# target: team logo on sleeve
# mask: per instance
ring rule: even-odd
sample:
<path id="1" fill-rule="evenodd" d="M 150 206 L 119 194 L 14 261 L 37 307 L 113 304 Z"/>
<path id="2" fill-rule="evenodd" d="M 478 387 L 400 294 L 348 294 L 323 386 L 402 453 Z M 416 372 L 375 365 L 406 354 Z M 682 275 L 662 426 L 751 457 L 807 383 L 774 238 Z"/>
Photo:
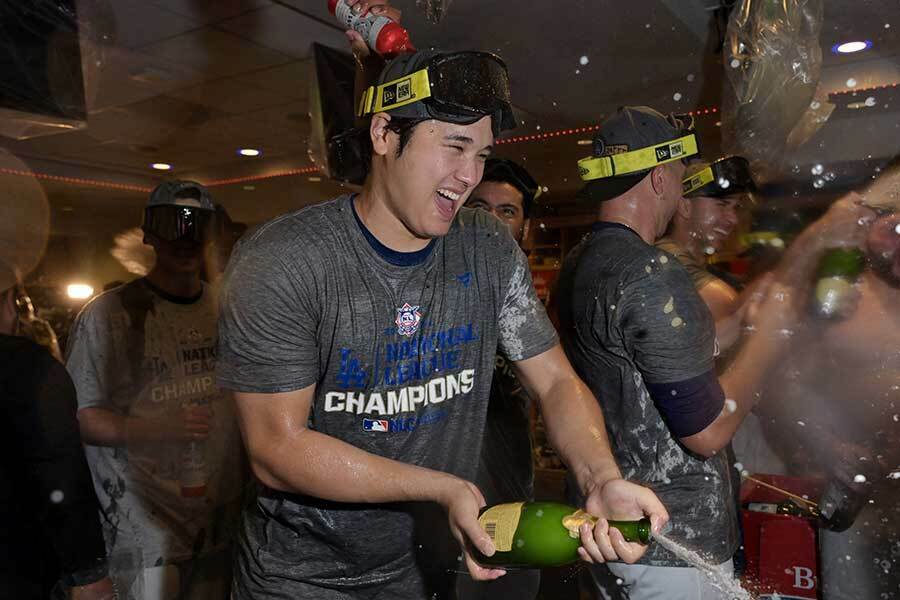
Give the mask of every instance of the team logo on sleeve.
<path id="1" fill-rule="evenodd" d="M 413 335 L 417 332 L 421 319 L 421 315 L 419 311 L 419 306 L 411 306 L 406 302 L 402 307 L 398 308 L 395 322 L 397 326 L 397 331 L 399 335 L 408 337 Z"/>

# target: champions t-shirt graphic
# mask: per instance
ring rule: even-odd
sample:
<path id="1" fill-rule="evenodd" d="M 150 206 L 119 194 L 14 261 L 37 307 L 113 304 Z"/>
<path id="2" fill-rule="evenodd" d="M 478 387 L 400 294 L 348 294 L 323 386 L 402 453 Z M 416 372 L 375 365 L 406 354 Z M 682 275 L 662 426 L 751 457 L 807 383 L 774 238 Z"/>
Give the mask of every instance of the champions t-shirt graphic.
<path id="1" fill-rule="evenodd" d="M 462 210 L 447 236 L 436 240 L 426 260 L 415 266 L 392 266 L 369 244 L 354 217 L 349 195 L 278 218 L 242 242 L 230 264 L 223 290 L 218 377 L 221 386 L 241 391 L 275 393 L 317 386 L 309 423 L 312 428 L 377 455 L 474 479 L 497 346 L 514 361 L 544 353 L 557 343 L 556 335 L 533 291 L 527 261 L 503 224 L 481 211 Z M 311 597 L 307 584 L 348 591 L 401 581 L 410 584 L 399 597 L 422 598 L 415 552 L 428 552 L 428 544 L 416 539 L 424 525 L 432 529 L 446 527 L 446 517 L 439 512 L 425 524 L 413 518 L 414 506 L 338 504 L 301 496 L 264 492 L 248 512 L 237 568 L 236 598 L 265 597 L 276 590 L 286 597 Z M 271 589 L 259 583 L 263 563 Z"/>

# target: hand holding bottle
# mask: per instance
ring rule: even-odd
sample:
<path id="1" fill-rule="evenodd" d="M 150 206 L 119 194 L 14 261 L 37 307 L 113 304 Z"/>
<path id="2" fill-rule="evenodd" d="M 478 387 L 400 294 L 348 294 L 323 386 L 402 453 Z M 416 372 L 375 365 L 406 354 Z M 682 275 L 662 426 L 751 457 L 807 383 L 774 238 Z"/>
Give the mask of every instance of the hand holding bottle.
<path id="1" fill-rule="evenodd" d="M 356 17 L 364 17 L 370 15 L 376 17 L 383 17 L 399 25 L 403 11 L 390 5 L 388 0 L 341 0 Z M 357 30 L 350 28 L 345 32 L 351 44 L 351 51 L 359 66 L 365 69 L 367 62 L 371 57 L 373 50 L 368 40 Z"/>
<path id="2" fill-rule="evenodd" d="M 588 513 L 600 517 L 593 528 L 586 524 L 581 526 L 580 531 L 582 546 L 578 551 L 581 558 L 590 563 L 599 563 L 616 560 L 621 560 L 627 563 L 635 563 L 644 553 L 648 546 L 635 542 L 626 542 L 620 531 L 609 527 L 608 519 L 631 521 L 650 517 L 652 533 L 658 533 L 670 519 L 664 506 L 650 489 L 622 479 L 611 479 L 589 491 L 585 508 Z"/>
<path id="3" fill-rule="evenodd" d="M 496 579 L 507 573 L 502 569 L 483 567 L 474 560 L 469 550 L 471 545 L 486 556 L 494 555 L 495 549 L 493 542 L 478 522 L 479 511 L 486 503 L 479 489 L 473 483 L 459 479 L 455 479 L 448 488 L 444 496 L 438 499 L 439 503 L 447 510 L 451 532 L 463 550 L 465 561 L 470 574 L 474 580 L 483 581 Z"/>

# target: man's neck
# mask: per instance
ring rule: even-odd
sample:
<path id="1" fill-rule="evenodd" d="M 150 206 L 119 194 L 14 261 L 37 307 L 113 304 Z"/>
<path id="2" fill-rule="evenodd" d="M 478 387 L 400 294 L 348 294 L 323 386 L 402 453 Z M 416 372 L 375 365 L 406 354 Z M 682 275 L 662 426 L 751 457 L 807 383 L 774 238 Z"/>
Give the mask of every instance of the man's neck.
<path id="1" fill-rule="evenodd" d="M 694 260 L 700 262 L 706 263 L 706 257 L 697 240 L 690 232 L 674 224 L 669 237 Z"/>
<path id="2" fill-rule="evenodd" d="M 367 180 L 361 193 L 354 198 L 354 207 L 359 218 L 372 235 L 379 241 L 387 247 L 398 252 L 415 252 L 423 249 L 430 243 L 430 239 L 417 237 L 406 226 L 390 209 L 388 201 L 389 195 L 384 186 L 378 183 L 379 177 L 374 175 Z"/>
<path id="3" fill-rule="evenodd" d="M 145 278 L 155 287 L 169 295 L 181 298 L 193 298 L 202 292 L 202 284 L 199 272 L 184 273 L 168 271 L 156 266 Z"/>
<path id="4" fill-rule="evenodd" d="M 636 232 L 646 243 L 651 245 L 655 243 L 658 237 L 655 216 L 652 209 L 652 203 L 635 195 L 626 195 L 601 203 L 598 213 L 599 220 L 609 222 L 618 223 L 626 226 Z"/>

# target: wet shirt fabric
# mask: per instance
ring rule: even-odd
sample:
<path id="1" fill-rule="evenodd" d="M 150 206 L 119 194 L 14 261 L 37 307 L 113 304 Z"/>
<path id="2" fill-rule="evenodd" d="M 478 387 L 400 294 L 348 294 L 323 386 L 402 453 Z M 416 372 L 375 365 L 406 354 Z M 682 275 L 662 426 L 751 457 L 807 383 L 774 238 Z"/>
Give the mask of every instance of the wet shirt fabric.
<path id="1" fill-rule="evenodd" d="M 52 587 L 62 575 L 66 585 L 91 583 L 106 575 L 106 555 L 98 512 L 98 504 L 81 444 L 76 415 L 75 390 L 65 369 L 46 349 L 25 338 L 0 335 L 0 514 L 3 520 L 0 530 L 0 598 L 31 600 L 48 598 Z"/>
<path id="2" fill-rule="evenodd" d="M 555 346 L 557 337 L 533 289 L 527 260 L 502 223 L 481 211 L 462 208 L 447 235 L 436 240 L 425 262 L 412 266 L 393 266 L 369 243 L 354 216 L 350 195 L 273 219 L 244 241 L 232 259 L 223 287 L 219 384 L 238 391 L 268 393 L 291 391 L 317 385 L 308 426 L 373 454 L 474 479 L 487 410 L 495 353 L 499 347 L 512 361 L 527 359 Z M 264 490 L 246 513 L 237 566 L 235 598 L 425 598 L 454 578 L 459 547 L 450 541 L 445 512 L 430 503 L 388 504 L 338 504 L 310 497 Z"/>
<path id="3" fill-rule="evenodd" d="M 659 239 L 654 246 L 674 256 L 683 265 L 690 276 L 695 288 L 699 290 L 709 283 L 717 279 L 707 268 L 706 263 L 697 260 L 681 246 L 671 238 L 666 237 Z"/>
<path id="4" fill-rule="evenodd" d="M 643 483 L 654 490 L 672 516 L 671 538 L 701 552 L 716 565 L 731 559 L 737 544 L 737 517 L 724 452 L 704 461 L 684 450 L 666 422 L 671 410 L 665 390 L 672 394 L 671 403 L 705 379 L 721 394 L 713 373 L 714 322 L 683 266 L 671 255 L 645 243 L 635 232 L 621 225 L 602 223 L 567 257 L 559 282 L 561 335 L 566 352 L 602 406 L 612 448 L 625 478 Z M 651 545 L 640 563 L 655 566 L 686 566 L 659 545 Z M 709 424 L 721 410 L 724 399 L 707 393 L 697 410 Z"/>
<path id="5" fill-rule="evenodd" d="M 86 452 L 104 517 L 104 532 L 113 568 L 137 569 L 178 562 L 225 547 L 233 533 L 234 521 L 239 512 L 243 474 L 241 442 L 231 395 L 217 388 L 214 376 L 217 350 L 215 293 L 209 287 L 194 301 L 167 296 L 140 279 L 104 293 L 89 303 L 76 318 L 67 349 L 67 367 L 77 388 L 79 409 L 102 408 L 123 416 L 146 418 L 180 417 L 183 406 L 194 403 L 211 407 L 210 436 L 201 446 L 208 476 L 206 496 L 191 499 L 181 495 L 181 480 L 188 446 L 179 442 L 113 447 L 86 446 Z"/>

